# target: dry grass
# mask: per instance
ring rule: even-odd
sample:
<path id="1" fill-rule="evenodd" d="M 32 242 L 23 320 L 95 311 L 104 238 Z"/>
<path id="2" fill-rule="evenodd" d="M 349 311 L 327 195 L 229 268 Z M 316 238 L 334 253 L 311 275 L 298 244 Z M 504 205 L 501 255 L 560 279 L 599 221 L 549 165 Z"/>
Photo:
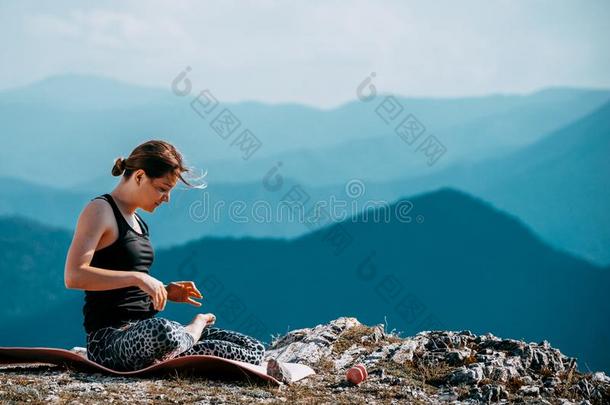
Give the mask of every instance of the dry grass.
<path id="1" fill-rule="evenodd" d="M 333 345 L 332 352 L 339 355 L 346 351 L 354 344 L 365 346 L 371 346 L 370 342 L 363 343 L 362 340 L 363 337 L 373 335 L 373 328 L 363 325 L 358 325 L 344 331 L 334 343 Z"/>
<path id="2" fill-rule="evenodd" d="M 549 377 L 554 375 L 555 373 L 548 367 L 542 367 L 539 372 L 539 376 L 540 375 L 543 377 Z"/>
<path id="3" fill-rule="evenodd" d="M 399 337 L 391 334 L 386 334 L 379 342 L 375 342 L 373 338 L 375 332 L 375 328 L 364 325 L 358 325 L 348 329 L 342 333 L 334 343 L 332 350 L 334 354 L 339 355 L 343 353 L 355 344 L 366 349 L 368 353 L 372 353 L 375 350 L 388 344 L 401 342 L 403 340 Z M 371 337 L 368 339 L 362 339 L 366 337 Z"/>
<path id="4" fill-rule="evenodd" d="M 467 365 L 472 364 L 477 362 L 477 359 L 475 354 L 471 354 L 463 360 L 463 365 Z"/>
<path id="5" fill-rule="evenodd" d="M 488 378 L 483 378 L 476 384 L 479 386 L 487 385 L 495 383 L 494 382 L 492 379 Z"/>
<path id="6" fill-rule="evenodd" d="M 525 385 L 524 381 L 519 377 L 512 377 L 510 378 L 509 378 L 506 384 L 506 386 L 507 390 L 511 393 L 516 393 L 521 387 Z"/>
<path id="7" fill-rule="evenodd" d="M 422 389 L 425 393 L 433 394 L 437 392 L 440 385 L 446 380 L 448 375 L 453 368 L 445 364 L 425 364 L 414 357 L 414 361 L 407 361 L 402 364 L 387 360 L 383 360 L 378 363 L 378 368 L 382 368 L 388 375 L 400 378 L 404 380 L 404 384 Z"/>
<path id="8" fill-rule="evenodd" d="M 455 367 L 450 366 L 444 362 L 434 361 L 424 361 L 423 358 L 416 354 L 413 358 L 413 366 L 415 371 L 421 378 L 424 384 L 438 387 L 446 381 L 451 371 L 455 369 Z"/>
<path id="9" fill-rule="evenodd" d="M 335 372 L 335 367 L 333 361 L 327 357 L 323 357 L 318 360 L 318 362 L 313 365 L 313 369 L 318 373 L 323 373 L 330 374 Z"/>

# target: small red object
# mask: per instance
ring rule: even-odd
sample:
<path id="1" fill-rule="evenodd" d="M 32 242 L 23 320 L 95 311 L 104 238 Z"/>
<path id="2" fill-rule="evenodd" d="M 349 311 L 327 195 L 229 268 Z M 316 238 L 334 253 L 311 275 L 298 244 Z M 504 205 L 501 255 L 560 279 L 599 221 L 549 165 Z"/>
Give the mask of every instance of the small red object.
<path id="1" fill-rule="evenodd" d="M 361 369 L 363 373 L 365 380 L 368 376 L 368 373 L 364 365 L 362 364 L 358 364 L 354 366 L 357 367 Z"/>
<path id="2" fill-rule="evenodd" d="M 368 377 L 368 373 L 366 370 L 365 366 L 361 364 L 357 364 L 349 369 L 346 374 L 346 379 L 353 384 L 357 385 L 364 381 Z"/>

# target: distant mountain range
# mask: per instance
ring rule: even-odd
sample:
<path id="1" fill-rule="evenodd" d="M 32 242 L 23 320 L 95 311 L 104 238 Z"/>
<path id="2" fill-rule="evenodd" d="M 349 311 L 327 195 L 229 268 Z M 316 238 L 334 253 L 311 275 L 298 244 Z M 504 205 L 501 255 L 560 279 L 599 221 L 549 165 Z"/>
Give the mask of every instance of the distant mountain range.
<path id="1" fill-rule="evenodd" d="M 297 221 L 281 220 L 255 221 L 252 213 L 256 202 L 267 202 L 275 211 L 292 186 L 301 184 L 312 201 L 328 201 L 331 196 L 351 203 L 357 201 L 360 208 L 367 201 L 394 201 L 406 193 L 413 194 L 448 186 L 464 190 L 486 199 L 499 208 L 516 215 L 544 239 L 556 247 L 571 252 L 601 265 L 610 264 L 610 216 L 607 209 L 610 204 L 610 167 L 607 162 L 610 151 L 610 102 L 588 115 L 532 144 L 504 156 L 475 163 L 454 165 L 430 175 L 389 182 L 364 182 L 363 195 L 357 199 L 347 197 L 344 184 L 329 186 L 310 186 L 286 175 L 283 166 L 277 168 L 283 179 L 282 189 L 274 193 L 268 191 L 263 184 L 266 173 L 258 181 L 237 183 L 211 183 L 205 191 L 176 189 L 169 205 L 160 207 L 154 215 L 143 214 L 151 228 L 151 238 L 157 247 L 167 247 L 205 236 L 296 237 L 306 232 L 306 228 Z M 78 215 L 88 200 L 113 188 L 118 179 L 106 176 L 113 183 L 95 185 L 96 191 L 64 190 L 25 182 L 9 178 L 0 178 L 0 188 L 5 191 L 0 197 L 0 214 L 26 216 L 51 225 L 70 229 L 75 226 Z M 229 204 L 242 200 L 246 207 L 247 221 L 236 221 L 229 216 Z M 207 198 L 207 218 L 203 214 L 203 201 Z M 214 206 L 219 207 L 218 215 L 214 216 L 211 212 Z"/>
<path id="2" fill-rule="evenodd" d="M 190 102 L 205 87 L 197 88 L 196 82 L 191 96 L 179 98 L 168 89 L 148 89 L 98 77 L 66 75 L 50 78 L 25 87 L 0 92 L 0 129 L 5 143 L 0 153 L 0 174 L 46 185 L 94 190 L 106 184 L 114 157 L 127 154 L 139 143 L 152 138 L 168 139 L 182 149 L 191 164 L 209 170 L 209 180 L 213 182 L 234 182 L 257 181 L 278 161 L 283 161 L 285 174 L 311 186 L 332 185 L 357 177 L 370 182 L 385 181 L 428 174 L 455 163 L 472 162 L 501 155 L 533 142 L 592 111 L 610 98 L 610 92 L 604 90 L 550 89 L 527 95 L 495 95 L 484 97 L 444 99 L 421 99 L 396 96 L 395 101 L 403 112 L 388 125 L 376 112 L 385 95 L 380 95 L 372 102 L 354 101 L 330 110 L 323 110 L 295 104 L 266 104 L 254 102 L 226 103 L 210 89 L 220 103 L 218 109 L 227 108 L 242 122 L 239 131 L 247 128 L 261 140 L 263 146 L 248 160 L 244 160 L 237 146 L 217 135 L 209 126 L 210 120 L 201 118 L 191 107 Z M 407 145 L 394 131 L 398 122 L 411 113 L 426 128 L 426 134 L 434 134 L 448 150 L 435 166 L 429 167 L 422 153 L 415 153 L 416 145 Z M 26 158 L 36 159 L 36 165 L 24 164 Z"/>
<path id="3" fill-rule="evenodd" d="M 572 89 L 550 89 L 524 96 L 494 96 L 460 99 L 399 99 L 400 104 L 409 112 L 414 114 L 443 145 L 447 151 L 431 168 L 423 152 L 417 150 L 420 139 L 412 145 L 405 144 L 393 131 L 393 126 L 384 124 L 369 105 L 362 103 L 351 103 L 335 113 L 345 116 L 346 124 L 355 117 L 374 121 L 371 125 L 359 124 L 360 128 L 372 126 L 369 137 L 361 137 L 345 140 L 332 146 L 303 148 L 283 151 L 272 156 L 245 162 L 228 159 L 210 164 L 210 179 L 227 182 L 259 181 L 270 168 L 281 162 L 284 175 L 294 178 L 311 187 L 330 186 L 356 178 L 371 183 L 396 181 L 430 175 L 442 169 L 459 164 L 472 164 L 485 160 L 502 157 L 545 138 L 549 134 L 594 111 L 610 99 L 610 93 L 603 91 L 591 91 Z M 329 131 L 328 135 L 334 137 L 334 132 Z"/>
<path id="4" fill-rule="evenodd" d="M 145 105 L 167 103 L 171 100 L 166 90 L 128 84 L 111 78 L 87 75 L 68 74 L 52 76 L 26 86 L 5 90 L 0 93 L 0 102 L 6 105 L 11 104 L 19 104 L 25 106 L 53 106 L 59 109 L 82 111 L 92 110 L 97 111 L 113 110 L 137 107 Z"/>
<path id="5" fill-rule="evenodd" d="M 152 273 L 163 281 L 194 280 L 199 284 L 205 297 L 205 305 L 200 310 L 216 312 L 219 326 L 240 330 L 268 341 L 271 334 L 330 320 L 342 315 L 352 315 L 369 324 L 387 321 L 390 326 L 409 334 L 424 329 L 469 329 L 476 333 L 491 332 L 531 340 L 547 339 L 567 355 L 576 356 L 585 368 L 610 370 L 610 356 L 605 348 L 610 344 L 609 302 L 606 295 L 610 279 L 610 271 L 549 247 L 518 220 L 467 194 L 449 188 L 408 198 L 413 207 L 408 218 L 395 215 L 402 205 L 399 200 L 386 211 L 380 209 L 361 214 L 339 223 L 322 226 L 294 240 L 264 239 L 204 238 L 177 247 L 157 251 Z M 6 218 L 0 221 L 0 285 L 3 289 L 1 345 L 82 345 L 82 292 L 63 290 L 63 261 L 70 234 L 21 219 Z M 169 304 L 163 315 L 186 323 L 198 309 L 184 305 Z M 393 213 L 387 222 L 373 221 L 372 214 Z M 51 292 L 61 291 L 60 297 L 53 298 Z"/>
<path id="6" fill-rule="evenodd" d="M 2 305 L 0 309 L 0 319 L 17 318 L 30 315 L 46 309 L 53 305 L 62 303 L 66 296 L 63 280 L 63 265 L 72 235 L 64 230 L 47 226 L 28 219 L 16 217 L 0 217 L 0 295 L 2 299 Z M 12 334 L 14 331 L 6 330 Z"/>
<path id="7" fill-rule="evenodd" d="M 607 103 L 591 114 L 549 135 L 542 140 L 502 158 L 470 164 L 457 165 L 432 175 L 411 180 L 370 185 L 369 190 L 372 195 L 390 198 L 399 196 L 398 190 L 406 190 L 410 193 L 417 193 L 445 186 L 456 187 L 486 199 L 499 208 L 517 216 L 531 227 L 544 239 L 559 248 L 573 252 L 592 261 L 603 264 L 610 263 L 610 173 L 608 158 L 610 154 L 610 103 Z"/>

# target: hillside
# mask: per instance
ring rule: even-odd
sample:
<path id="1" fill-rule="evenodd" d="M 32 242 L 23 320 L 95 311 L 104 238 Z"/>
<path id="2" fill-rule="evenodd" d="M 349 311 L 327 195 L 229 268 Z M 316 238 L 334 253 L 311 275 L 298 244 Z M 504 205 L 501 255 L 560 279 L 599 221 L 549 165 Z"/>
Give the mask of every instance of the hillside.
<path id="1" fill-rule="evenodd" d="M 593 348 L 603 344 L 609 333 L 606 321 L 610 303 L 604 298 L 610 275 L 601 269 L 548 247 L 517 219 L 498 211 L 479 200 L 457 191 L 445 189 L 408 199 L 413 205 L 411 224 L 394 219 L 387 223 L 365 222 L 361 216 L 311 233 L 292 241 L 243 239 L 203 239 L 160 253 L 157 267 L 164 278 L 176 273 L 193 277 L 215 285 L 207 288 L 209 302 L 237 297 L 242 306 L 236 314 L 221 304 L 215 306 L 235 319 L 234 325 L 239 325 L 247 315 L 255 314 L 271 332 L 281 330 L 286 324 L 295 327 L 352 313 L 370 324 L 386 317 L 392 326 L 409 333 L 414 333 L 433 323 L 453 330 L 467 328 L 479 333 L 491 332 L 535 340 L 548 339 L 570 354 L 585 360 L 590 367 L 608 367 L 610 359 Z M 346 234 L 351 243 L 339 252 L 333 243 L 337 236 Z M 293 307 L 274 305 L 278 302 L 307 303 Z M 250 287 L 254 285 L 258 286 L 254 294 Z M 274 308 L 274 314 L 270 316 L 268 308 Z M 418 215 L 424 219 L 422 223 L 417 222 Z"/>
<path id="2" fill-rule="evenodd" d="M 16 217 L 0 217 L 0 295 L 1 299 L 0 318 L 4 321 L 32 315 L 58 304 L 62 304 L 66 298 L 75 293 L 65 291 L 63 280 L 63 265 L 66 253 L 69 246 L 71 235 L 63 229 L 51 228 L 28 219 Z M 1 328 L 0 335 L 4 337 L 8 334 L 14 334 L 7 328 Z"/>

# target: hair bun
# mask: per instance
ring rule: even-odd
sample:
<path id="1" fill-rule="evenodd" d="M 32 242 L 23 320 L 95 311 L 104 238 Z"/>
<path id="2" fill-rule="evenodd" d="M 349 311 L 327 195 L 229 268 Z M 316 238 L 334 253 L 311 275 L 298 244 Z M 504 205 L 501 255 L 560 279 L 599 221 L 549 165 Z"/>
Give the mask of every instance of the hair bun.
<path id="1" fill-rule="evenodd" d="M 112 175 L 115 176 L 119 176 L 124 173 L 125 167 L 125 161 L 126 160 L 121 157 L 120 157 L 115 160 L 114 165 L 112 169 Z"/>

